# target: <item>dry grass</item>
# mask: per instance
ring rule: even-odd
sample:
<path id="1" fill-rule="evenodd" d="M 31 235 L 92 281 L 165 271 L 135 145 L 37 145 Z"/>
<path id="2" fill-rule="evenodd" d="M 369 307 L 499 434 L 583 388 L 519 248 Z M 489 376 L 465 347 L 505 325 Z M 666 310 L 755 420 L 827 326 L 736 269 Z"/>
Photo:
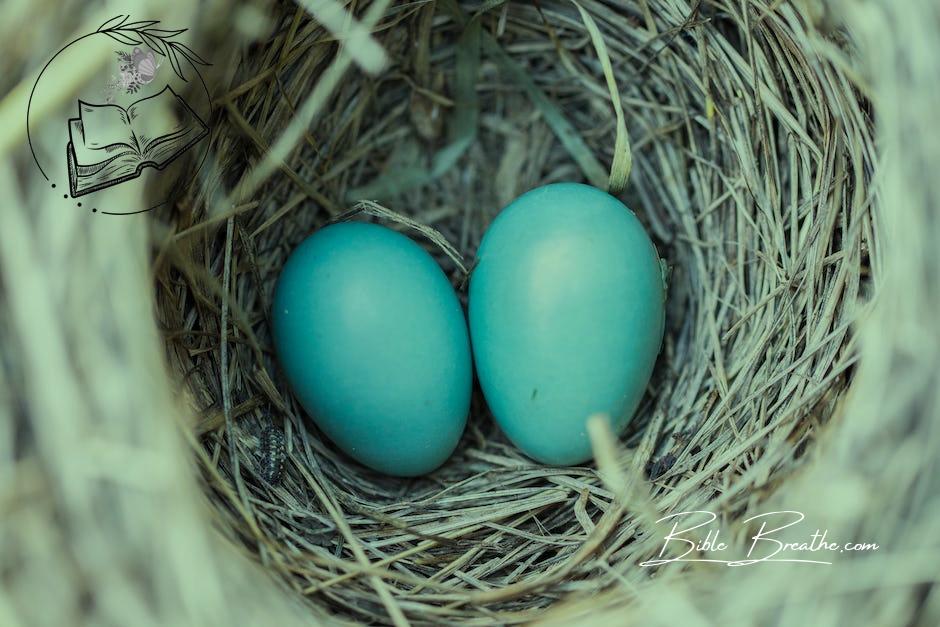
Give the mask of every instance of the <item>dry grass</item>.
<path id="1" fill-rule="evenodd" d="M 25 428 L 31 435 L 3 458 L 20 483 L 5 499 L 29 505 L 12 519 L 3 570 L 36 552 L 45 556 L 0 601 L 0 617 L 60 615 L 28 605 L 39 577 L 61 558 L 77 571 L 55 575 L 66 596 L 61 614 L 127 622 L 278 622 L 335 618 L 386 624 L 647 621 L 805 624 L 811 600 L 822 602 L 833 622 L 904 624 L 940 611 L 925 587 L 937 544 L 916 558 L 902 530 L 935 536 L 938 493 L 930 460 L 940 449 L 931 420 L 939 408 L 924 371 L 935 373 L 940 344 L 926 312 L 938 304 L 934 276 L 937 190 L 923 163 L 940 163 L 936 148 L 899 115 L 904 105 L 926 121 L 938 100 L 930 76 L 928 31 L 887 0 L 851 7 L 761 0 L 652 0 L 458 4 L 442 2 L 356 3 L 352 23 L 328 1 L 270 5 L 270 32 L 239 47 L 231 75 L 217 77 L 212 169 L 173 208 L 156 212 L 149 221 L 157 323 L 169 356 L 170 382 L 160 372 L 150 317 L 115 306 L 117 297 L 151 298 L 141 223 L 96 227 L 92 242 L 122 242 L 115 248 L 76 255 L 92 280 L 106 282 L 109 254 L 136 260 L 102 300 L 28 288 L 52 279 L 29 268 L 39 232 L 20 211 L 0 235 L 6 295 L 0 330 L 25 334 L 4 357 L 10 435 Z M 593 428 L 598 463 L 578 468 L 544 467 L 521 456 L 495 426 L 477 392 L 465 436 L 452 459 L 429 477 L 404 481 L 374 474 L 332 449 L 292 398 L 274 359 L 267 317 L 273 285 L 286 256 L 307 234 L 354 207 L 423 241 L 460 288 L 486 226 L 509 200 L 531 187 L 559 180 L 584 180 L 618 193 L 644 220 L 671 269 L 666 342 L 644 405 L 620 440 Z M 737 545 L 747 536 L 738 521 L 781 504 L 839 532 L 901 550 L 817 570 L 729 569 L 708 565 L 650 571 L 636 565 L 657 553 L 663 537 L 654 521 L 663 511 L 716 511 Z M 97 473 L 113 482 L 84 489 L 75 444 L 98 416 L 107 463 Z M 169 420 L 175 394 L 195 417 L 182 428 L 211 508 L 203 509 Z M 288 459 L 279 482 L 265 480 L 258 443 L 272 427 L 285 433 Z M 84 346 L 82 328 L 34 315 L 59 304 L 116 328 Z M 886 281 L 886 221 L 911 247 Z M 124 395 L 112 398 L 89 376 L 89 360 L 101 358 Z M 879 165 L 869 98 L 873 100 L 893 164 Z M 46 400 L 39 384 L 46 369 L 61 373 L 63 394 Z M 275 577 L 276 589 L 233 553 L 233 545 Z M 881 329 L 858 342 L 858 324 L 872 312 Z M 844 16 L 859 45 L 831 26 Z M 136 449 L 107 449 L 106 440 L 151 451 L 139 462 Z M 58 431 L 71 405 L 80 425 Z M 887 586 L 906 554 L 914 566 Z M 68 532 L 57 527 L 55 510 L 76 522 Z M 207 517 L 228 541 L 209 540 Z M 917 0 L 923 15 L 938 17 L 929 0 Z M 142 412 L 133 427 L 120 425 L 134 409 Z M 85 589 L 78 574 L 99 569 Z M 18 190 L 8 166 L 0 181 Z M 220 16 L 205 31 L 226 31 Z M 883 207 L 910 207 L 892 218 Z M 870 306 L 884 285 L 883 307 Z"/>
<path id="2" fill-rule="evenodd" d="M 804 21 L 790 6 L 762 15 L 732 3 L 651 2 L 655 38 L 634 5 L 583 2 L 524 7 L 495 3 L 486 13 L 459 12 L 449 3 L 411 3 L 386 12 L 374 34 L 388 58 L 378 79 L 343 80 L 324 100 L 304 99 L 325 68 L 345 59 L 327 31 L 301 7 L 285 7 L 269 43 L 243 58 L 228 93 L 218 96 L 224 110 L 214 150 L 224 156 L 218 180 L 234 190 L 253 190 L 233 201 L 260 204 L 227 220 L 227 229 L 204 229 L 175 240 L 200 252 L 157 268 L 160 275 L 183 279 L 157 294 L 164 328 L 172 334 L 173 363 L 204 412 L 222 407 L 225 420 L 203 435 L 210 462 L 203 472 L 220 503 L 221 525 L 303 595 L 352 618 L 371 621 L 518 620 L 572 592 L 612 588 L 623 576 L 638 584 L 648 575 L 634 566 L 657 547 L 656 536 L 636 540 L 639 521 L 601 480 L 595 468 L 549 468 L 526 460 L 499 434 L 479 397 L 459 452 L 428 478 L 408 482 L 377 476 L 339 454 L 314 430 L 289 393 L 271 356 L 267 314 L 276 273 L 294 245 L 354 200 L 372 198 L 437 230 L 471 260 L 483 230 L 505 203 L 530 187 L 557 180 L 585 180 L 621 188 L 630 167 L 630 136 L 635 167 L 625 196 L 649 226 L 673 271 L 668 341 L 646 404 L 628 431 L 619 461 L 630 478 L 653 469 L 648 505 L 658 511 L 712 508 L 731 519 L 749 511 L 790 474 L 847 386 L 855 359 L 850 328 L 865 304 L 870 259 L 879 253 L 866 193 L 873 165 L 870 129 L 863 106 L 833 64 L 794 53 L 810 44 Z M 254 442 L 270 421 L 290 442 L 286 475 L 277 487 L 260 480 Z M 265 159 L 298 108 L 318 109 L 310 128 L 272 172 Z M 218 300 L 213 287 L 194 277 L 221 275 L 232 314 L 200 305 Z M 437 254 L 458 286 L 465 277 L 452 258 Z M 193 222 L 210 217 L 214 208 L 193 200 Z M 220 320 L 229 338 L 219 351 Z M 622 96 L 613 108 L 609 90 Z"/>

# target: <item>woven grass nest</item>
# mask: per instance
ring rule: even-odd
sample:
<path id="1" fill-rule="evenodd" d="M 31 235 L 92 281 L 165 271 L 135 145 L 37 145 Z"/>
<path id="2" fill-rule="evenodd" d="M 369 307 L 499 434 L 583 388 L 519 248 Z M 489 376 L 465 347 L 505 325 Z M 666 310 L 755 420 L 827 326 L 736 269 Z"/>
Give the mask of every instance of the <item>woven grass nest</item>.
<path id="1" fill-rule="evenodd" d="M 3 474 L 11 478 L 0 535 L 0 624 L 315 624 L 342 621 L 396 625 L 452 623 L 669 624 L 932 624 L 940 615 L 935 591 L 939 503 L 936 375 L 940 348 L 935 320 L 939 191 L 927 163 L 937 163 L 937 143 L 917 126 L 936 112 L 938 57 L 929 26 L 940 18 L 934 2 L 782 2 L 775 0 L 607 0 L 460 3 L 442 2 L 278 3 L 224 9 L 196 29 L 228 57 L 209 70 L 215 103 L 209 168 L 167 208 L 67 231 L 80 245 L 45 260 L 42 224 L 28 215 L 28 183 L 8 165 L 1 176 L 15 194 L 3 234 L 4 398 Z M 451 460 L 426 478 L 400 479 L 378 475 L 335 450 L 294 400 L 273 355 L 269 315 L 274 280 L 293 246 L 333 219 L 373 220 L 407 233 L 433 253 L 466 302 L 464 285 L 482 234 L 503 206 L 527 189 L 555 181 L 583 181 L 611 190 L 638 214 L 670 268 L 666 337 L 645 401 L 623 435 L 595 434 L 596 461 L 581 467 L 545 467 L 525 457 L 500 433 L 477 389 L 465 435 Z M 714 511 L 729 544 L 746 547 L 755 513 L 795 509 L 836 537 L 879 543 L 880 551 L 823 565 L 773 564 L 734 569 L 703 562 L 640 567 L 661 550 L 667 512 Z M 77 291 L 54 279 L 55 263 L 83 277 Z M 285 443 L 283 472 L 273 469 L 280 435 Z"/>

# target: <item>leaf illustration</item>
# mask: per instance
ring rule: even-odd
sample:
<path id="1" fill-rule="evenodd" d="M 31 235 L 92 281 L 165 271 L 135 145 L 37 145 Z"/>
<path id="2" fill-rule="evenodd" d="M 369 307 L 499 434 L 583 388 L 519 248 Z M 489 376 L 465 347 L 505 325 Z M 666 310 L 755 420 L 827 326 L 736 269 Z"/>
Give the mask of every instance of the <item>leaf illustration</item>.
<path id="1" fill-rule="evenodd" d="M 175 53 L 175 47 L 171 49 L 170 54 L 167 55 L 172 67 L 174 71 L 178 77 L 185 81 L 186 79 L 182 73 L 182 69 L 176 54 Z"/>
<path id="2" fill-rule="evenodd" d="M 156 20 L 144 20 L 132 22 L 128 22 L 129 16 L 119 15 L 107 21 L 99 27 L 98 31 L 127 46 L 145 45 L 158 55 L 168 58 L 175 74 L 181 79 L 186 81 L 183 71 L 181 57 L 189 62 L 192 66 L 201 65 L 211 65 L 185 44 L 173 41 L 172 39 L 189 29 L 170 29 L 154 28 L 160 22 Z M 118 51 L 120 58 L 126 62 L 130 63 L 130 56 L 125 53 Z"/>
<path id="3" fill-rule="evenodd" d="M 102 33 L 125 45 L 138 45 L 143 43 L 140 39 L 123 32 L 115 30 L 108 30 L 106 31 L 102 31 Z"/>
<path id="4" fill-rule="evenodd" d="M 124 23 L 128 16 L 122 15 L 118 15 L 109 19 L 102 24 L 98 27 L 97 32 L 101 32 L 106 30 L 120 25 Z"/>
<path id="5" fill-rule="evenodd" d="M 208 66 L 212 64 L 203 59 L 188 46 L 180 42 L 171 42 L 174 47 L 179 49 L 182 54 L 193 63 L 196 64 Z"/>
<path id="6" fill-rule="evenodd" d="M 150 35 L 145 31 L 138 31 L 138 33 L 150 49 L 160 56 L 166 56 L 167 52 L 166 43 L 162 40 Z"/>
<path id="7" fill-rule="evenodd" d="M 177 36 L 187 31 L 188 29 L 171 30 L 155 28 L 146 28 L 142 31 L 153 35 L 162 39 L 169 39 Z"/>
<path id="8" fill-rule="evenodd" d="M 146 21 L 139 21 L 130 23 L 122 24 L 122 29 L 138 31 L 157 24 L 160 23 L 156 20 L 148 20 Z"/>

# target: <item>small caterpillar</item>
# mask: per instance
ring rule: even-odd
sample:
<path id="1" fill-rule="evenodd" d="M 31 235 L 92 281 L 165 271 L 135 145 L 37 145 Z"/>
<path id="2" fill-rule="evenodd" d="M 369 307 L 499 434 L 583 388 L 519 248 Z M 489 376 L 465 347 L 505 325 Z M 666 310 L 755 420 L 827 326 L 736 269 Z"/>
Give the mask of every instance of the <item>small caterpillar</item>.
<path id="1" fill-rule="evenodd" d="M 281 476 L 286 456 L 285 438 L 282 432 L 272 425 L 268 425 L 261 434 L 259 445 L 260 473 L 264 479 L 273 485 L 277 484 Z"/>

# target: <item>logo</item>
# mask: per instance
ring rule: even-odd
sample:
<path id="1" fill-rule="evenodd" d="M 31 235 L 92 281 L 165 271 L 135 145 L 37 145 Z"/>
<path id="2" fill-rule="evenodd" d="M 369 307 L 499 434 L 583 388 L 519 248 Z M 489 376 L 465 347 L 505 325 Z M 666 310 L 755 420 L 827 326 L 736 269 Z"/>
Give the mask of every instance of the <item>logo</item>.
<path id="1" fill-rule="evenodd" d="M 36 167 L 48 185 L 46 190 L 71 208 L 99 214 L 123 215 L 152 210 L 170 201 L 172 193 L 185 189 L 195 180 L 207 156 L 211 99 L 200 69 L 210 64 L 179 38 L 188 29 L 166 29 L 156 20 L 131 21 L 129 15 L 120 15 L 106 21 L 94 31 L 78 37 L 60 48 L 41 70 L 31 90 L 26 113 L 27 140 Z M 142 210 L 138 209 L 142 198 L 157 199 Z M 79 87 L 78 97 L 64 98 L 62 94 L 74 94 Z M 99 70 L 92 75 L 88 68 Z"/>
<path id="2" fill-rule="evenodd" d="M 802 512 L 790 510 L 775 511 L 759 514 L 742 521 L 742 525 L 755 527 L 755 532 L 747 538 L 743 547 L 722 540 L 722 530 L 713 524 L 718 518 L 716 513 L 698 510 L 671 514 L 658 520 L 657 524 L 672 522 L 671 530 L 664 536 L 660 551 L 655 558 L 639 563 L 641 567 L 659 566 L 675 562 L 706 562 L 736 567 L 767 563 L 795 563 L 829 565 L 838 554 L 877 551 L 880 545 L 871 542 L 837 541 L 830 537 L 828 530 L 813 527 L 811 534 L 799 527 L 806 519 Z"/>

